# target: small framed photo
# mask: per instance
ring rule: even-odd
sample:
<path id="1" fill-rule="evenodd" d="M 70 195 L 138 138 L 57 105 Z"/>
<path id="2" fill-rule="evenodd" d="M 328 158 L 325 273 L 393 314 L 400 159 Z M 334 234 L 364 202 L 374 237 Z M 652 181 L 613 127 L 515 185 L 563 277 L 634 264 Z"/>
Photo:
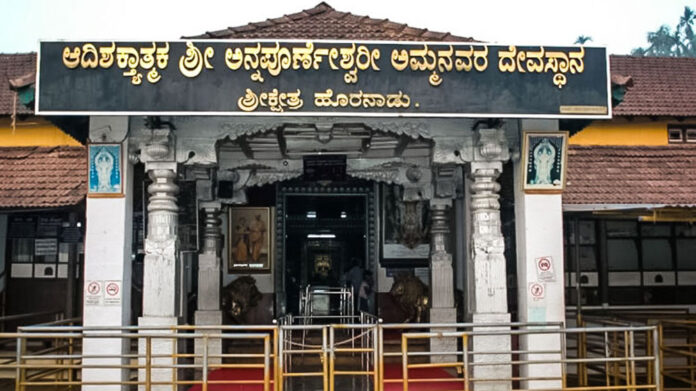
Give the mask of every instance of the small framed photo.
<path id="1" fill-rule="evenodd" d="M 565 189 L 567 154 L 568 132 L 524 132 L 523 139 L 522 161 L 523 173 L 523 190 L 527 193 L 560 193 Z"/>
<path id="2" fill-rule="evenodd" d="M 251 273 L 267 273 L 271 270 L 274 252 L 272 239 L 274 235 L 271 208 L 267 207 L 230 207 L 228 218 L 228 274 Z"/>
<path id="3" fill-rule="evenodd" d="M 118 143 L 92 143 L 87 145 L 88 151 L 88 197 L 123 197 L 123 175 L 122 146 Z"/>

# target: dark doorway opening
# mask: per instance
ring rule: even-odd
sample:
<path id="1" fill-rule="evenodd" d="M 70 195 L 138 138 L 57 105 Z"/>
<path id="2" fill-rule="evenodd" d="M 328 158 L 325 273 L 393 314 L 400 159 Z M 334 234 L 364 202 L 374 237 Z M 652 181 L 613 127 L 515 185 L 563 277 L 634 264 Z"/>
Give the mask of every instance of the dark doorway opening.
<path id="1" fill-rule="evenodd" d="M 293 194 L 285 196 L 285 241 L 284 245 L 286 302 L 286 312 L 298 315 L 300 291 L 308 285 L 335 287 L 351 284 L 350 279 L 346 277 L 347 273 L 354 265 L 365 271 L 368 264 L 368 194 Z"/>

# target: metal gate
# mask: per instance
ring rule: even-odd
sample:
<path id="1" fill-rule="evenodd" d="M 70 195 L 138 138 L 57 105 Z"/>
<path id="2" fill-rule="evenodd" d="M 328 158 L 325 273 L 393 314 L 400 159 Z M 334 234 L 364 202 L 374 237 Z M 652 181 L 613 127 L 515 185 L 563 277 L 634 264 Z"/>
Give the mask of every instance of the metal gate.
<path id="1" fill-rule="evenodd" d="M 336 320 L 329 316 L 308 318 L 302 317 L 287 318 L 280 322 L 279 331 L 279 390 L 291 391 L 299 378 L 305 388 L 309 383 L 316 389 L 331 391 L 346 389 L 377 390 L 379 361 L 378 326 L 377 319 L 366 314 L 352 317 L 352 323 L 335 323 L 313 324 L 317 322 L 328 322 Z M 346 320 L 344 315 L 341 320 Z"/>

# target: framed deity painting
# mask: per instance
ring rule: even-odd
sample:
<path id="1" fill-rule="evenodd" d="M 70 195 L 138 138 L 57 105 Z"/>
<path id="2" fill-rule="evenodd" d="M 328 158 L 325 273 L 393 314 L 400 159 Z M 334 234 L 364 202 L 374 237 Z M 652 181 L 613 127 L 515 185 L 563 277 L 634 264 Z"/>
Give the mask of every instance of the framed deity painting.
<path id="1" fill-rule="evenodd" d="M 123 197 L 123 177 L 122 146 L 118 143 L 91 143 L 87 145 L 88 151 L 88 197 Z"/>
<path id="2" fill-rule="evenodd" d="M 522 159 L 523 177 L 523 190 L 527 193 L 560 193 L 565 189 L 566 176 L 567 154 L 568 132 L 524 132 L 523 139 Z"/>
<path id="3" fill-rule="evenodd" d="M 271 270 L 273 258 L 273 229 L 271 207 L 230 207 L 228 215 L 228 274 L 251 273 L 265 273 Z"/>

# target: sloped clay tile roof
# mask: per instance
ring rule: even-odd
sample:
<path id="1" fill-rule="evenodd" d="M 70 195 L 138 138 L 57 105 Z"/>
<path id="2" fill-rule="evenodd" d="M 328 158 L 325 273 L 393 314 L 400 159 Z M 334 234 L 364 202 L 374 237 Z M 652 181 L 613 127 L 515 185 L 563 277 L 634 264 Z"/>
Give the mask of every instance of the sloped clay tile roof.
<path id="1" fill-rule="evenodd" d="M 460 37 L 445 33 L 429 31 L 425 29 L 414 28 L 403 24 L 392 22 L 387 19 L 374 19 L 367 16 L 354 15 L 350 13 L 337 11 L 325 2 L 321 2 L 313 8 L 278 18 L 269 19 L 261 22 L 209 32 L 198 36 L 184 37 L 194 39 L 296 39 L 375 40 L 412 41 L 457 41 L 474 42 L 472 38 Z"/>
<path id="2" fill-rule="evenodd" d="M 662 204 L 673 206 L 696 205 L 696 147 L 688 145 L 647 146 L 584 146 L 570 145 L 568 153 L 567 185 L 563 195 L 563 204 Z"/>
<path id="3" fill-rule="evenodd" d="M 11 115 L 13 111 L 13 104 L 15 97 L 15 93 L 10 88 L 9 80 L 27 76 L 36 71 L 36 53 L 27 53 L 25 54 L 0 54 L 0 115 Z M 25 106 L 18 102 L 16 108 L 18 114 L 33 114 L 33 109 Z"/>
<path id="4" fill-rule="evenodd" d="M 0 208 L 48 208 L 74 205 L 82 201 L 85 197 L 87 189 L 87 160 L 85 147 L 0 147 L 0 204 Z"/>
<path id="5" fill-rule="evenodd" d="M 619 75 L 626 77 L 630 77 L 633 85 L 628 87 L 622 102 L 613 109 L 613 115 L 618 116 L 696 116 L 696 58 L 647 57 L 621 56 L 611 55 L 610 60 L 610 66 L 612 77 Z"/>

